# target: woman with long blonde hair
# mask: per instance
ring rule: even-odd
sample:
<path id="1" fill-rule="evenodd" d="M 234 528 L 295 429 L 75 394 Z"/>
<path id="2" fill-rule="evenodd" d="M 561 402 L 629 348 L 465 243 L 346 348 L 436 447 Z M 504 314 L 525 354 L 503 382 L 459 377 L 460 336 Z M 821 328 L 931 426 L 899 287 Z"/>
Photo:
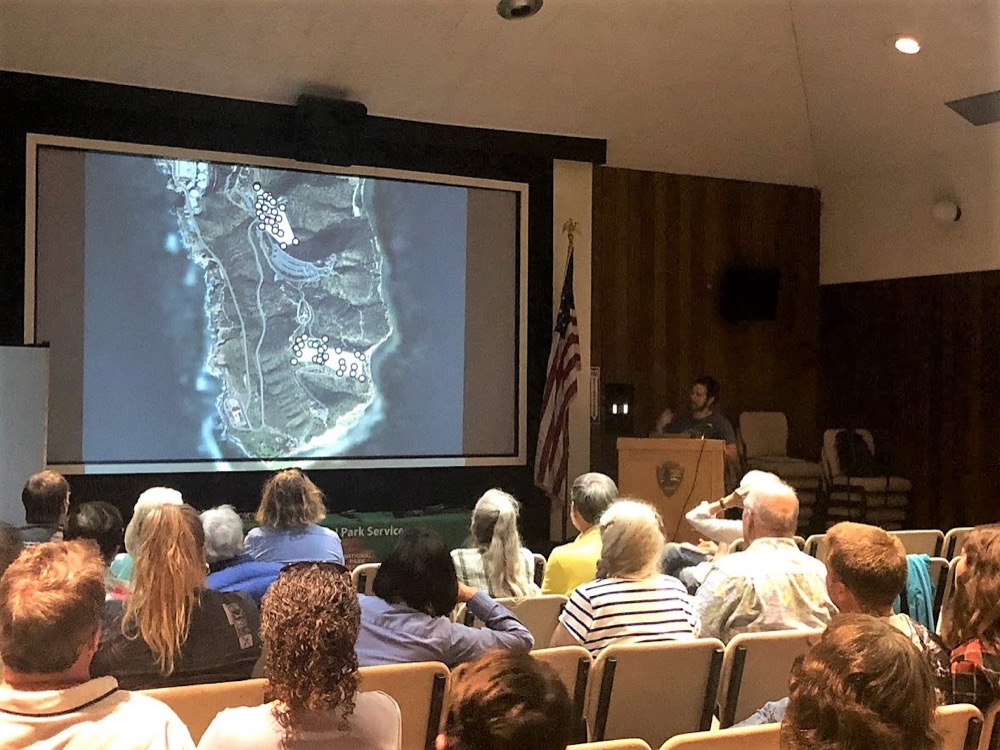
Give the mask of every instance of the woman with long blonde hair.
<path id="1" fill-rule="evenodd" d="M 259 613 L 251 600 L 242 594 L 211 591 L 205 587 L 207 569 L 204 550 L 204 532 L 197 512 L 189 505 L 162 505 L 151 510 L 143 524 L 134 555 L 133 596 L 125 602 L 107 602 L 101 643 L 91 669 L 93 676 L 114 675 L 121 687 L 128 690 L 249 678 L 260 654 Z"/>
<path id="2" fill-rule="evenodd" d="M 534 581 L 534 557 L 530 550 L 522 546 L 517 527 L 520 504 L 513 496 L 495 487 L 483 494 L 474 507 L 471 524 L 472 545 L 467 548 L 453 550 L 452 555 L 459 581 L 466 585 L 486 590 L 492 597 L 522 597 L 536 595 L 540 592 Z"/>

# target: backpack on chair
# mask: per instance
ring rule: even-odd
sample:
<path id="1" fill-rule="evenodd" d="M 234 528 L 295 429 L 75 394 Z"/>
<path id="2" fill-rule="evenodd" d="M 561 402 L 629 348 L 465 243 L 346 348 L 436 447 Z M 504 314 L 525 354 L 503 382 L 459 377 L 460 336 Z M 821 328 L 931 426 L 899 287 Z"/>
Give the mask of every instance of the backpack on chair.
<path id="1" fill-rule="evenodd" d="M 840 465 L 841 472 L 849 477 L 873 477 L 882 476 L 885 472 L 876 459 L 871 449 L 861 433 L 852 429 L 845 429 L 836 434 L 835 441 L 835 447 Z"/>

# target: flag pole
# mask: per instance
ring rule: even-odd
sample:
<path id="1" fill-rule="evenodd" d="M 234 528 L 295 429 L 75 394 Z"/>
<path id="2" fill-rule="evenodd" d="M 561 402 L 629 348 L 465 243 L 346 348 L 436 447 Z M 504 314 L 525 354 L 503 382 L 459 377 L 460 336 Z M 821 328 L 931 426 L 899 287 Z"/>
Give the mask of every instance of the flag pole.
<path id="1" fill-rule="evenodd" d="M 563 542 L 568 540 L 570 490 L 569 475 L 569 408 L 567 404 L 566 424 L 566 439 L 563 446 L 564 453 L 563 458 L 563 464 L 566 468 L 562 490 L 562 506 L 561 533 Z M 562 230 L 567 236 L 568 247 L 567 252 L 567 265 L 572 261 L 574 250 L 574 234 L 580 225 L 571 218 L 564 223 Z"/>

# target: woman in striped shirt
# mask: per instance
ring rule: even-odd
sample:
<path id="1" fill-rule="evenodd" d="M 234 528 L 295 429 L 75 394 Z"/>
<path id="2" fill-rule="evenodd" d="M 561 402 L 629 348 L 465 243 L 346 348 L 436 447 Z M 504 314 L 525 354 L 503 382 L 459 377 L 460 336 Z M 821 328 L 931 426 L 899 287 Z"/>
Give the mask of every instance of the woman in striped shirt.
<path id="1" fill-rule="evenodd" d="M 572 594 L 552 638 L 551 646 L 583 644 L 595 657 L 605 646 L 615 642 L 632 641 L 650 642 L 693 638 L 694 618 L 693 602 L 686 589 L 676 578 L 658 573 L 658 565 L 664 542 L 659 514 L 648 504 L 635 500 L 621 499 L 612 504 L 601 518 L 602 555 L 598 563 L 596 580 L 579 586 Z"/>

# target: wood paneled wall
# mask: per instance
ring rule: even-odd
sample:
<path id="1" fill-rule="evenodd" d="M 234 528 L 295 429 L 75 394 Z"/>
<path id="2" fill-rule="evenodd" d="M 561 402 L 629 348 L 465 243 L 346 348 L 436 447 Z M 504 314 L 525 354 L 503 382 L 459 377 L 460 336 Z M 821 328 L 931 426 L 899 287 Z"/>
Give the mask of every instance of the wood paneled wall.
<path id="1" fill-rule="evenodd" d="M 876 448 L 886 453 L 897 471 L 915 482 L 911 519 L 913 525 L 941 527 L 1000 521 L 997 495 L 1000 490 L 1000 271 L 827 286 L 821 292 L 823 414 L 828 425 L 870 426 L 875 432 Z"/>
<path id="2" fill-rule="evenodd" d="M 635 387 L 634 435 L 646 435 L 663 406 L 686 407 L 691 380 L 702 374 L 711 374 L 722 383 L 721 409 L 736 426 L 739 413 L 748 410 L 779 410 L 788 414 L 792 454 L 818 458 L 821 435 L 819 421 L 819 192 L 804 188 L 599 167 L 594 173 L 592 324 L 592 356 L 604 383 L 629 383 Z M 783 274 L 776 321 L 728 323 L 719 314 L 719 282 L 726 267 L 733 263 L 779 268 Z M 616 475 L 615 438 L 603 420 L 592 428 L 592 464 L 595 469 Z"/>

